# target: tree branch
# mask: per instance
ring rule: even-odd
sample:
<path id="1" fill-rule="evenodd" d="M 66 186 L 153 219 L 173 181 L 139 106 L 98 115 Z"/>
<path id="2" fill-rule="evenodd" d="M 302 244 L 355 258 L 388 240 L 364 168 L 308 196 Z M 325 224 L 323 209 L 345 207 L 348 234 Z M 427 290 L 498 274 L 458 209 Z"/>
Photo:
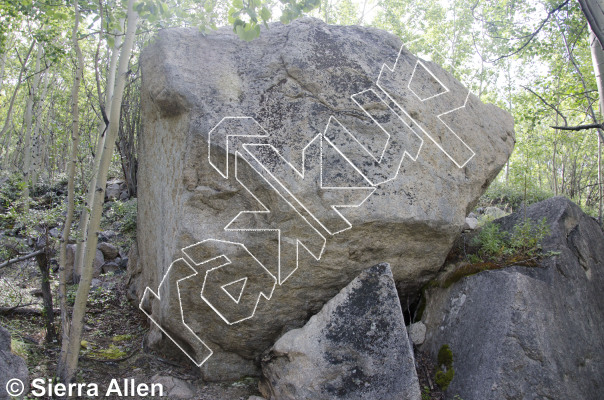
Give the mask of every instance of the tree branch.
<path id="1" fill-rule="evenodd" d="M 590 124 L 575 126 L 550 126 L 551 128 L 556 129 L 570 131 L 577 131 L 593 129 L 604 129 L 604 124 L 596 123 L 592 124 Z"/>
<path id="2" fill-rule="evenodd" d="M 13 259 L 8 260 L 0 264 L 0 269 L 12 264 L 32 258 L 45 252 L 43 251 L 45 250 L 39 250 L 32 253 L 25 255 L 20 256 Z"/>
<path id="3" fill-rule="evenodd" d="M 528 91 L 539 99 L 540 101 L 553 110 L 559 115 L 561 116 L 565 123 L 566 126 L 567 124 L 567 118 L 558 110 L 556 106 L 553 105 L 548 102 L 541 96 L 537 93 L 528 87 L 524 86 L 520 86 L 523 88 Z"/>

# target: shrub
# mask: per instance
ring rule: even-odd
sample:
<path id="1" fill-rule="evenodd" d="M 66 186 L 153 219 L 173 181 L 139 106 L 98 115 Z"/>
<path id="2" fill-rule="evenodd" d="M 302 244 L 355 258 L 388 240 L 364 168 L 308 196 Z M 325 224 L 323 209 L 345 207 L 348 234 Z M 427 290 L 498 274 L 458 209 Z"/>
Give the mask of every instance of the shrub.
<path id="1" fill-rule="evenodd" d="M 452 352 L 450 348 L 447 344 L 443 344 L 445 345 L 442 345 L 438 353 L 437 359 L 438 361 L 438 365 L 440 366 L 451 367 L 453 362 L 453 356 Z"/>
<path id="2" fill-rule="evenodd" d="M 479 246 L 479 254 L 484 257 L 494 259 L 511 256 L 533 256 L 541 250 L 541 241 L 550 233 L 550 229 L 545 218 L 536 223 L 528 219 L 514 226 L 512 233 L 502 232 L 498 224 L 491 222 L 484 225 L 478 234 L 473 240 L 473 244 Z"/>
<path id="3" fill-rule="evenodd" d="M 453 378 L 455 374 L 453 366 L 453 354 L 448 344 L 443 344 L 439 350 L 437 358 L 439 366 L 435 376 L 435 382 L 442 390 L 446 390 Z"/>
<path id="4" fill-rule="evenodd" d="M 452 380 L 454 376 L 455 372 L 453 367 L 449 367 L 446 371 L 440 370 L 438 370 L 435 376 L 435 381 L 436 383 L 443 391 L 447 389 Z"/>
<path id="5" fill-rule="evenodd" d="M 134 234 L 136 230 L 137 208 L 137 198 L 133 198 L 126 201 L 121 201 L 117 200 L 106 204 L 106 210 L 104 214 L 104 224 L 108 225 L 114 222 L 119 222 L 121 231 L 126 234 Z"/>

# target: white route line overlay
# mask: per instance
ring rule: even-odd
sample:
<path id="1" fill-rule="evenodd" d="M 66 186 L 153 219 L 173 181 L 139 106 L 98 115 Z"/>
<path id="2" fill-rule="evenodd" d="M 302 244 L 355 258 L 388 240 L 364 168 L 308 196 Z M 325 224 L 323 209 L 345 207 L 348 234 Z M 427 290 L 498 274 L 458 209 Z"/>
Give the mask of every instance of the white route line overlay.
<path id="1" fill-rule="evenodd" d="M 279 257 L 278 264 L 278 281 L 280 286 L 299 268 L 299 246 L 304 247 L 307 251 L 315 260 L 319 261 L 326 247 L 326 239 L 283 195 L 269 182 L 264 178 L 256 168 L 252 165 L 237 151 L 236 153 L 235 174 L 235 178 L 242 186 L 264 209 L 264 211 L 260 211 L 244 210 L 239 212 L 224 228 L 225 231 L 246 231 L 277 232 L 278 236 L 278 253 Z M 322 239 L 323 243 L 322 248 L 317 256 L 303 243 L 298 239 L 296 239 L 296 268 L 291 271 L 287 276 L 283 277 L 281 270 L 281 229 L 257 228 L 230 228 L 230 226 L 241 214 L 269 214 L 270 210 L 258 198 L 252 191 L 241 182 L 237 173 L 239 160 L 245 161 L 258 175 L 262 179 L 277 193 L 279 197 L 285 201 L 310 227 Z"/>
<path id="2" fill-rule="evenodd" d="M 225 255 L 219 255 L 195 265 L 200 266 L 222 257 L 227 260 L 220 265 L 205 271 L 204 281 L 201 289 L 200 296 L 206 303 L 209 306 L 229 325 L 233 325 L 254 317 L 261 296 L 268 300 L 272 298 L 276 285 L 274 284 L 269 294 L 265 296 L 264 292 L 260 292 L 256 300 L 252 314 L 250 316 L 231 322 L 221 313 L 214 306 L 203 294 L 208 276 L 212 272 L 232 263 L 230 259 Z M 207 239 L 181 249 L 186 254 L 185 249 L 210 241 L 226 243 L 242 247 L 276 282 L 276 279 L 272 273 L 250 252 L 244 244 L 230 241 L 215 239 Z M 244 279 L 246 283 L 249 277 L 245 277 L 221 286 L 221 289 L 226 292 L 229 297 L 238 305 L 245 286 L 243 287 L 238 300 L 234 299 L 231 294 L 226 291 L 224 287 Z M 179 280 L 178 282 L 189 279 L 199 274 L 196 270 L 196 273 Z M 180 287 L 178 287 L 179 291 L 179 302 L 180 300 Z M 182 311 L 182 302 L 181 304 L 181 313 Z"/>
<path id="3" fill-rule="evenodd" d="M 451 91 L 418 59 L 416 62 L 414 70 L 408 84 L 408 88 L 419 100 L 423 102 Z M 447 128 L 451 133 L 461 141 L 463 145 L 469 149 L 472 154 L 466 161 L 465 163 L 461 165 L 448 153 L 444 149 L 421 125 L 421 124 L 410 116 L 400 104 L 396 102 L 380 83 L 380 79 L 386 67 L 391 73 L 395 71 L 400 57 L 405 47 L 404 43 L 400 49 L 395 62 L 391 69 L 386 63 L 383 64 L 377 79 L 376 84 L 389 99 L 398 106 L 399 109 L 410 119 L 414 121 L 419 128 L 458 168 L 463 168 L 476 154 L 441 118 L 442 116 L 466 107 L 469 97 L 470 91 L 469 88 L 466 97 L 462 106 L 453 109 L 437 115 L 437 117 Z M 409 86 L 416 68 L 419 63 L 446 89 L 445 92 L 439 93 L 437 95 L 431 96 L 425 99 L 421 99 Z"/>
<path id="4" fill-rule="evenodd" d="M 182 257 L 172 262 L 172 263 L 164 275 L 158 287 L 157 294 L 147 286 L 138 307 L 162 332 L 165 335 L 194 363 L 197 367 L 201 367 L 213 354 L 213 350 L 185 323 L 180 293 L 178 289 L 178 297 L 181 319 L 183 324 L 199 341 L 210 353 L 201 361 L 196 361 L 194 355 L 192 355 L 186 350 L 162 327 L 160 323 L 155 320 L 152 315 L 148 313 L 143 307 L 143 303 L 146 297 L 147 291 L 153 294 L 161 302 L 161 298 L 159 294 L 159 287 L 160 289 L 168 277 L 172 268 L 175 263 L 181 261 L 191 268 L 195 273 L 183 278 L 184 279 L 198 274 Z M 182 279 L 177 282 L 177 288 L 178 288 L 178 284 Z"/>
<path id="5" fill-rule="evenodd" d="M 300 171 L 292 164 L 283 157 L 277 148 L 269 144 L 244 144 L 242 146 L 255 161 L 259 163 L 268 174 L 299 204 L 323 229 L 331 235 L 337 234 L 352 228 L 352 225 L 346 217 L 337 209 L 345 207 L 352 208 L 360 207 L 374 193 L 377 188 L 373 187 L 340 187 L 324 186 L 323 181 L 323 143 L 321 134 L 317 134 L 302 150 L 302 166 Z M 268 146 L 290 167 L 293 172 L 301 178 L 305 180 L 306 170 L 306 160 L 305 156 L 307 149 L 317 140 L 319 140 L 320 151 L 319 158 L 321 160 L 319 178 L 321 189 L 334 190 L 361 190 L 369 192 L 360 203 L 352 204 L 331 204 L 329 207 L 335 211 L 342 219 L 348 227 L 335 232 L 330 231 L 321 221 L 319 217 L 315 216 L 307 206 L 293 194 L 291 190 L 272 173 L 249 149 L 251 147 Z M 337 148 L 333 144 L 329 142 L 332 147 L 341 154 Z M 347 160 L 353 167 L 355 166 Z"/>
<path id="6" fill-rule="evenodd" d="M 183 258 L 179 258 L 172 263 L 163 277 L 158 287 L 158 293 L 153 292 L 147 285 L 139 306 L 141 310 L 168 338 L 172 340 L 181 351 L 196 365 L 200 368 L 213 354 L 211 348 L 205 344 L 185 322 L 180 293 L 179 283 L 184 280 L 192 277 L 198 275 L 198 272 L 193 269 Z M 204 359 L 199 362 L 195 360 L 194 356 L 190 355 L 150 314 L 145 311 L 143 304 L 147 291 L 151 293 L 160 301 L 162 300 L 159 294 L 159 290 L 168 276 L 174 264 L 179 261 L 183 261 L 195 272 L 184 278 L 178 279 L 177 284 L 180 312 L 183 325 L 196 337 L 209 353 Z M 223 178 L 228 179 L 229 173 L 228 169 L 229 145 L 229 137 L 233 136 L 236 137 L 254 137 L 266 139 L 269 136 L 267 131 L 253 118 L 249 117 L 225 117 L 208 133 L 208 159 L 209 163 L 216 171 L 220 173 Z M 260 129 L 263 134 L 259 135 L 248 135 L 244 134 L 236 135 L 226 135 L 225 152 L 226 156 L 225 161 L 225 170 L 224 172 L 216 165 L 211 161 L 211 145 L 212 133 L 221 123 L 227 119 L 247 119 L 250 118 Z M 422 62 L 418 60 L 408 84 L 408 89 L 422 102 L 450 91 Z M 440 150 L 460 168 L 462 168 L 474 157 L 475 153 L 453 130 L 453 129 L 442 120 L 442 116 L 465 107 L 469 98 L 470 91 L 469 90 L 462 106 L 456 108 L 440 114 L 437 117 L 447 128 L 453 134 L 472 152 L 472 156 L 462 165 L 459 165 L 432 137 L 419 123 L 413 119 L 408 114 L 390 95 L 384 88 L 380 86 L 379 80 L 386 67 L 390 72 L 394 72 L 400 56 L 404 48 L 404 44 L 399 51 L 397 58 L 392 68 L 388 67 L 385 62 L 382 66 L 376 84 L 387 97 L 410 119 L 416 122 L 416 124 L 422 131 L 427 136 L 434 142 Z M 420 64 L 445 88 L 445 92 L 439 93 L 422 100 L 409 86 L 418 64 Z M 323 238 L 323 245 L 320 254 L 317 256 L 302 243 L 301 241 L 297 240 L 296 247 L 296 268 L 286 277 L 282 281 L 280 267 L 280 253 L 281 249 L 280 240 L 281 229 L 229 229 L 228 226 L 238 217 L 236 217 L 225 226 L 224 230 L 245 231 L 277 231 L 279 244 L 279 275 L 278 280 L 280 285 L 293 274 L 298 267 L 298 258 L 299 246 L 302 245 L 307 251 L 312 256 L 319 262 L 325 248 L 326 240 L 324 236 L 319 233 L 309 222 L 309 225 Z M 221 286 L 221 289 L 226 292 L 229 297 L 238 305 L 246 285 L 248 277 L 245 277 Z M 209 301 L 202 296 L 202 298 L 227 324 L 232 325 L 254 316 L 258 303 L 260 300 L 260 296 L 264 297 L 269 301 L 272 297 L 275 287 L 274 285 L 268 298 L 264 293 L 260 293 L 256 302 L 253 313 L 250 317 L 230 323 L 213 307 Z M 373 186 L 377 185 L 368 180 L 366 176 L 332 143 L 325 136 L 325 131 L 321 136 L 326 139 L 331 146 L 358 172 Z M 240 182 L 237 176 L 237 164 L 238 160 L 236 158 L 235 168 L 236 170 L 235 175 L 240 184 L 261 204 L 265 211 L 241 211 L 238 216 L 243 213 L 269 213 L 268 208 L 246 187 Z M 230 285 L 241 281 L 244 280 L 238 299 L 236 299 L 224 288 Z M 352 94 L 351 98 L 381 128 L 388 136 L 386 143 L 378 161 L 380 163 L 390 140 L 390 135 L 366 110 L 362 108 Z M 333 118 L 358 144 L 373 158 L 375 158 L 358 140 L 355 136 L 338 121 L 334 116 L 330 116 L 329 120 Z M 363 204 L 371 194 L 369 194 L 359 205 L 332 205 L 332 208 L 352 227 L 350 223 L 335 207 L 357 207 Z M 274 187 L 271 183 L 265 180 L 277 193 L 285 201 L 307 222 L 306 218 L 296 210 L 296 208 L 278 191 Z M 405 150 L 404 154 L 409 156 L 414 161 L 416 161 L 423 145 L 423 138 L 422 143 L 415 158 Z M 237 243 L 245 248 L 252 257 L 274 278 L 274 277 L 247 249 L 242 243 Z M 207 278 L 207 274 L 214 269 L 219 268 L 230 263 L 230 259 L 228 263 L 207 271 L 204 280 L 204 287 Z M 295 200 L 308 211 L 300 201 L 284 187 Z M 242 146 L 250 156 L 254 157 L 247 149 L 245 144 Z M 323 188 L 322 175 L 322 162 L 321 165 L 321 188 Z M 308 213 L 324 227 L 312 213 Z M 197 244 L 210 240 L 222 241 L 217 239 L 207 239 Z M 242 154 L 236 151 L 235 156 L 240 155 L 243 160 Z M 274 178 L 273 174 L 263 165 L 262 165 L 269 173 Z M 296 173 L 300 174 L 292 165 L 288 162 Z M 304 178 L 304 166 L 301 175 Z M 399 116 L 407 126 L 409 125 Z M 222 255 L 215 258 L 221 257 L 228 258 Z M 349 189 L 357 189 L 355 186 Z M 251 164 L 249 165 L 258 172 Z M 404 155 L 400 161 L 403 162 Z M 309 144 L 316 139 L 316 136 Z M 340 233 L 341 231 L 333 233 L 335 234 Z M 356 94 L 365 93 L 363 91 Z M 393 109 L 387 105 L 391 111 Z M 327 129 L 329 125 L 329 121 L 326 128 Z M 321 144 L 321 153 L 322 151 L 322 142 Z M 210 262 L 212 259 L 204 262 Z M 264 179 L 260 173 L 258 174 Z M 397 174 L 400 168 L 400 163 Z"/>

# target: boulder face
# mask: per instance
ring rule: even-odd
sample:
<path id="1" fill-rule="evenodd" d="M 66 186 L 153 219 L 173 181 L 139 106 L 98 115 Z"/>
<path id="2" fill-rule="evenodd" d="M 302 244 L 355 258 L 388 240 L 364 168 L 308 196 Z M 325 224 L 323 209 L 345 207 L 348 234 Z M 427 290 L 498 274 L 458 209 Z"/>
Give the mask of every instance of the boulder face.
<path id="1" fill-rule="evenodd" d="M 279 339 L 262 362 L 263 378 L 259 387 L 265 397 L 272 400 L 314 399 L 319 400 L 339 399 L 406 400 L 419 400 L 421 396 L 411 345 L 407 336 L 402 311 L 389 264 L 379 264 L 364 271 L 337 295 L 326 303 L 322 310 L 311 318 L 303 328 L 291 330 Z"/>
<path id="2" fill-rule="evenodd" d="M 513 121 L 507 113 L 491 105 L 484 105 L 446 71 L 409 53 L 394 35 L 371 28 L 330 26 L 311 18 L 284 25 L 275 23 L 256 40 L 243 43 L 228 28 L 204 35 L 193 29 L 164 30 L 141 55 L 143 131 L 139 140 L 137 264 L 130 262 L 131 293 L 142 299 L 141 307 L 157 325 L 153 343 L 168 351 L 166 336 L 173 340 L 172 350 L 186 353 L 202 370 L 205 379 L 235 379 L 242 375 L 257 374 L 258 356 L 284 332 L 302 325 L 368 265 L 389 261 L 399 292 L 412 296 L 440 268 L 469 211 L 508 158 L 514 145 Z"/>
<path id="3" fill-rule="evenodd" d="M 526 215 L 535 222 L 546 217 L 552 233 L 542 241 L 543 252 L 555 251 L 560 253 L 541 260 L 538 267 L 517 266 L 493 271 L 488 271 L 464 278 L 446 289 L 430 289 L 427 293 L 427 305 L 422 318 L 428 329 L 423 349 L 435 356 L 442 344 L 448 344 L 453 352 L 455 375 L 447 391 L 449 399 L 457 395 L 466 400 L 528 398 L 569 399 L 600 399 L 604 388 L 604 297 L 604 234 L 595 221 L 569 200 L 558 197 L 529 206 Z M 524 212 L 519 212 L 496 221 L 507 231 L 523 220 Z"/>

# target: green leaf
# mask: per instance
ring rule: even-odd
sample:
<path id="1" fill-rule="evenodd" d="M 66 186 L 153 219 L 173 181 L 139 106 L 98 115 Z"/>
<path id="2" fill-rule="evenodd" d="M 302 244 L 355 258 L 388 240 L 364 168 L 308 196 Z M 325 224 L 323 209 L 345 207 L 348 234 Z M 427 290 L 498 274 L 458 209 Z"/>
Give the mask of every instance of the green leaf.
<path id="1" fill-rule="evenodd" d="M 261 18 L 264 22 L 268 22 L 270 20 L 271 16 L 271 12 L 267 7 L 263 7 L 260 12 L 260 16 Z"/>

